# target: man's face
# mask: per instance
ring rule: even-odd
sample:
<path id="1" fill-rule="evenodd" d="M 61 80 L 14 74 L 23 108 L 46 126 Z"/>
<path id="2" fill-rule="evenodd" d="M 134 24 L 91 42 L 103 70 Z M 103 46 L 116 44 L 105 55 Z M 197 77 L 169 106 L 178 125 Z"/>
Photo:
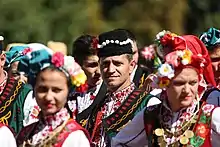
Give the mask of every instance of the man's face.
<path id="1" fill-rule="evenodd" d="M 86 60 L 83 60 L 83 65 L 82 67 L 87 77 L 87 79 L 89 86 L 93 87 L 101 83 L 101 76 L 99 63 L 99 59 L 97 55 L 90 55 L 92 56 L 88 56 L 84 59 Z"/>
<path id="2" fill-rule="evenodd" d="M 138 53 L 138 49 L 136 41 L 133 41 L 132 49 L 133 53 L 133 58 L 136 64 L 138 63 L 139 54 Z"/>
<path id="3" fill-rule="evenodd" d="M 18 67 L 19 61 L 14 62 L 12 63 L 8 72 L 9 76 L 13 76 L 16 80 L 20 80 L 25 83 L 27 83 L 27 76 L 24 72 L 20 72 L 18 71 Z"/>
<path id="4" fill-rule="evenodd" d="M 109 90 L 114 91 L 120 90 L 125 88 L 131 84 L 130 77 L 130 75 L 135 65 L 135 63 L 132 59 L 132 61 L 129 61 L 127 55 L 123 54 L 123 55 L 116 56 L 104 57 L 100 59 L 100 65 L 102 77 L 107 86 Z"/>
<path id="5" fill-rule="evenodd" d="M 215 79 L 217 83 L 218 84 L 220 80 L 220 57 L 218 57 L 220 54 L 220 47 L 216 48 L 215 47 L 213 51 L 209 51 L 209 54 L 212 61 L 212 65 L 215 78 Z"/>

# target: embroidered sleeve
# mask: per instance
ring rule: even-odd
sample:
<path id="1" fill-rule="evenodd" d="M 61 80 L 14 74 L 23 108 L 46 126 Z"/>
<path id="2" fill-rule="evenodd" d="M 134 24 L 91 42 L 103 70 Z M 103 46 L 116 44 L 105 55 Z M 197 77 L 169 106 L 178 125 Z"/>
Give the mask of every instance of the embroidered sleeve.
<path id="1" fill-rule="evenodd" d="M 62 146 L 63 147 L 71 147 L 69 146 L 74 147 L 90 147 L 90 144 L 87 138 L 83 132 L 84 131 L 78 130 L 76 131 L 75 131 L 70 134 L 69 135 L 64 142 Z"/>
<path id="2" fill-rule="evenodd" d="M 25 100 L 24 106 L 23 108 L 24 112 L 24 116 L 23 125 L 26 126 L 33 123 L 38 121 L 38 118 L 37 117 L 40 111 L 40 110 L 39 106 L 38 106 L 36 101 L 34 97 L 33 99 L 33 91 L 30 91 L 27 96 Z"/>
<path id="3" fill-rule="evenodd" d="M 142 110 L 134 117 L 132 121 L 128 123 L 126 127 L 121 130 L 112 140 L 112 144 L 111 142 L 112 147 L 116 147 L 129 146 L 141 147 L 147 145 L 147 139 L 144 127 L 144 119 L 143 121 L 144 110 Z"/>

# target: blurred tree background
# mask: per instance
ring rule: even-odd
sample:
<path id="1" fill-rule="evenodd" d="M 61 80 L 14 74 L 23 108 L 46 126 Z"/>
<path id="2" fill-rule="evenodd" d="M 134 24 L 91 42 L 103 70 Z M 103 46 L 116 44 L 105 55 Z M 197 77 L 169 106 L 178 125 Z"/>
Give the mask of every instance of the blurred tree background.
<path id="1" fill-rule="evenodd" d="M 21 42 L 26 43 L 33 42 L 37 42 L 46 44 L 49 40 L 65 42 L 68 46 L 70 54 L 71 52 L 71 45 L 74 39 L 80 35 L 86 33 L 94 35 L 116 28 L 124 28 L 129 29 L 136 35 L 138 40 L 141 45 L 146 45 L 152 43 L 154 37 L 159 31 L 168 30 L 181 34 L 193 34 L 198 35 L 210 27 L 220 28 L 220 4 L 218 0 L 139 0 L 0 0 L 0 8 L 1 12 L 0 29 L 1 35 L 5 36 L 5 44 L 16 42 Z"/>

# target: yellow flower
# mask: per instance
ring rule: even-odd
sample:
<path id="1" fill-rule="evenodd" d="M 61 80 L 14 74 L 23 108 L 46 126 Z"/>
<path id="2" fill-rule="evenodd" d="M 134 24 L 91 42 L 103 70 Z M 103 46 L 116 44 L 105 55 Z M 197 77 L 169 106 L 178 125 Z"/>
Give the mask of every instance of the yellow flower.
<path id="1" fill-rule="evenodd" d="M 169 34 L 173 37 L 179 36 L 177 34 L 173 33 Z"/>
<path id="2" fill-rule="evenodd" d="M 85 84 L 85 83 L 87 79 L 87 78 L 84 72 L 80 72 L 80 73 L 76 75 L 71 77 L 72 84 L 76 86 L 77 87 L 78 87 L 83 84 Z"/>
<path id="3" fill-rule="evenodd" d="M 161 78 L 159 82 L 159 87 L 161 88 L 165 88 L 166 87 L 170 84 L 170 80 L 169 79 Z"/>
<path id="4" fill-rule="evenodd" d="M 189 50 L 184 50 L 183 53 L 184 53 L 182 57 L 182 64 L 185 65 L 192 63 L 191 62 L 192 52 Z"/>

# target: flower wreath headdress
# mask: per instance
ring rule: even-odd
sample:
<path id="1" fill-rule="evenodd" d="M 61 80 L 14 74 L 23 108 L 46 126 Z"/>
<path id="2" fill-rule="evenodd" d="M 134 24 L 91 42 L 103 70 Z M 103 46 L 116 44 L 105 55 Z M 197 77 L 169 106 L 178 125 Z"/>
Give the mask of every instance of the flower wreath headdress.
<path id="1" fill-rule="evenodd" d="M 87 83 L 86 82 L 87 78 L 84 72 L 81 68 L 79 64 L 76 62 L 72 56 L 64 56 L 61 52 L 57 52 L 52 55 L 51 62 L 54 66 L 61 69 L 71 80 L 72 85 L 75 87 L 77 92 L 82 92 L 86 91 L 87 87 Z"/>
<path id="2" fill-rule="evenodd" d="M 48 67 L 53 66 L 57 68 L 63 72 L 71 81 L 72 89 L 73 87 L 76 92 L 85 92 L 87 89 L 87 81 L 86 83 L 87 78 L 84 72 L 80 66 L 74 59 L 72 56 L 66 56 L 60 52 L 56 52 L 54 53 L 51 51 L 44 48 L 43 48 L 36 50 L 31 50 L 31 48 L 30 47 L 30 51 L 24 55 L 28 58 L 24 60 L 21 60 L 21 63 L 19 63 L 19 70 L 24 72 L 28 74 L 30 78 L 33 78 L 30 80 L 35 80 L 37 73 L 44 69 Z"/>
<path id="3" fill-rule="evenodd" d="M 157 53 L 162 55 L 164 59 L 164 63 L 159 65 L 157 70 L 156 77 L 154 80 L 153 86 L 158 88 L 158 87 L 163 89 L 167 87 L 170 83 L 170 81 L 175 75 L 175 69 L 178 68 L 191 65 L 198 68 L 195 68 L 201 70 L 202 70 L 206 63 L 205 59 L 199 54 L 194 56 L 192 52 L 187 46 L 186 40 L 182 37 L 168 31 L 162 31 L 156 35 L 156 40 L 155 40 L 158 45 L 158 48 Z M 179 43 L 183 43 L 185 48 L 186 49 L 178 49 L 172 50 L 175 46 L 175 45 Z M 200 75 L 200 81 L 204 81 L 202 75 Z M 199 71 L 200 74 L 203 71 Z"/>

